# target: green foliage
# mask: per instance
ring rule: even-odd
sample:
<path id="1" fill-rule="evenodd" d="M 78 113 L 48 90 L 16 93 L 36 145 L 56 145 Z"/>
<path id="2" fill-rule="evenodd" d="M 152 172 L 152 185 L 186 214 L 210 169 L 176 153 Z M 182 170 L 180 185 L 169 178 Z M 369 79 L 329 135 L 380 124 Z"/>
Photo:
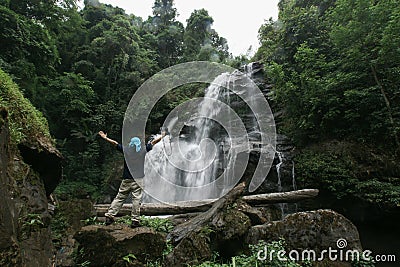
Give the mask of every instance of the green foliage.
<path id="1" fill-rule="evenodd" d="M 399 100 L 397 90 L 399 82 L 398 68 L 399 57 L 391 52 L 399 38 L 398 26 L 400 21 L 398 4 L 394 1 L 365 1 L 361 0 L 351 1 L 344 0 L 306 1 L 296 0 L 292 1 L 281 1 L 279 5 L 279 21 L 268 20 L 259 30 L 261 46 L 256 55 L 256 59 L 262 60 L 265 64 L 268 79 L 275 84 L 273 97 L 285 110 L 284 130 L 295 138 L 298 145 L 331 138 L 348 138 L 361 142 L 370 142 L 380 146 L 385 146 L 392 151 L 400 149 L 399 134 Z"/>
<path id="2" fill-rule="evenodd" d="M 226 40 L 209 27 L 212 20 L 206 11 L 192 16 L 193 22 L 187 29 L 176 20 L 177 12 L 173 0 L 155 0 L 153 8 L 153 16 L 143 19 L 134 15 L 127 15 L 124 10 L 95 1 L 84 1 L 85 7 L 79 11 L 75 0 L 30 1 L 32 0 L 10 1 L 0 1 L 0 38 L 2 42 L 0 49 L 0 67 L 9 73 L 24 94 L 47 118 L 51 133 L 56 139 L 57 147 L 64 155 L 64 180 L 57 192 L 65 196 L 98 198 L 103 192 L 118 166 L 115 163 L 110 171 L 110 160 L 122 163 L 122 155 L 118 159 L 113 148 L 96 138 L 99 130 L 105 131 L 114 139 L 119 140 L 125 111 L 130 99 L 140 85 L 159 70 L 184 61 L 201 60 L 223 61 L 230 56 L 227 50 Z M 30 118 L 32 111 L 24 109 L 10 110 L 11 118 L 10 122 L 12 139 L 16 143 L 24 141 L 32 134 L 44 133 L 49 139 L 48 127 L 38 111 L 34 113 L 38 120 Z M 199 93 L 197 84 L 176 89 L 159 102 L 149 117 L 148 130 L 150 134 L 158 130 L 169 110 Z M 200 44 L 193 56 L 184 56 L 184 34 L 188 30 L 187 38 L 197 38 Z M 0 102 L 2 106 L 9 106 L 9 96 L 3 94 L 14 91 L 1 89 Z M 200 36 L 194 26 L 204 24 Z M 15 114 L 29 114 L 27 118 L 23 117 L 12 119 Z M 4 74 L 0 72 L 2 88 Z M 21 98 L 13 93 L 13 97 Z"/>
<path id="3" fill-rule="evenodd" d="M 106 224 L 103 222 L 99 222 L 97 216 L 92 216 L 94 217 L 90 217 L 84 220 L 80 220 L 85 224 L 83 225 L 102 225 Z"/>
<path id="4" fill-rule="evenodd" d="M 278 258 L 276 253 L 272 254 L 273 256 L 272 261 L 268 256 L 266 260 L 258 260 L 258 253 L 261 251 L 281 251 L 281 250 L 285 251 L 285 244 L 284 240 L 274 241 L 267 243 L 262 240 L 256 245 L 249 245 L 249 255 L 244 254 L 237 256 L 233 257 L 229 263 L 219 263 L 217 259 L 215 259 L 212 261 L 203 262 L 203 263 L 196 266 L 201 267 L 234 267 L 238 266 L 242 267 L 259 266 L 277 267 L 282 266 L 289 267 L 312 266 L 306 263 L 299 264 L 292 260 L 286 255 L 282 257 L 284 260 Z"/>
<path id="5" fill-rule="evenodd" d="M 357 261 L 358 260 L 353 261 L 351 264 L 352 267 L 375 267 L 375 262 L 371 256 L 369 259 L 361 259 Z"/>
<path id="6" fill-rule="evenodd" d="M 163 265 L 162 263 L 166 256 L 173 251 L 174 247 L 171 243 L 171 241 L 169 240 L 166 241 L 166 246 L 162 253 L 162 257 L 158 258 L 158 259 L 146 262 L 146 266 L 149 267 L 158 267 Z"/>
<path id="7" fill-rule="evenodd" d="M 18 144 L 22 142 L 28 142 L 32 140 L 36 137 L 39 137 L 51 139 L 46 119 L 43 116 L 40 111 L 33 107 L 29 100 L 24 97 L 18 87 L 4 71 L 0 70 L 0 106 L 4 107 L 8 110 L 11 140 L 14 144 Z"/>
<path id="8" fill-rule="evenodd" d="M 174 248 L 175 247 L 171 244 L 171 240 L 168 239 L 166 243 L 166 248 L 163 250 L 162 255 L 165 256 L 172 252 Z"/>
<path id="9" fill-rule="evenodd" d="M 61 183 L 58 186 L 55 190 L 55 193 L 60 196 L 60 198 L 66 199 L 70 197 L 73 198 L 79 198 L 77 199 L 91 197 L 96 200 L 99 196 L 100 188 L 90 183 L 89 183 L 82 181 L 68 181 L 66 180 Z"/>
<path id="10" fill-rule="evenodd" d="M 40 229 L 45 227 L 45 225 L 40 214 L 36 214 L 28 213 L 18 219 L 19 224 L 21 227 L 21 237 L 24 239 L 29 237 L 32 232 L 35 232 L 40 230 Z"/>
<path id="11" fill-rule="evenodd" d="M 66 234 L 68 227 L 70 226 L 68 222 L 66 217 L 60 212 L 56 209 L 56 211 L 52 218 L 50 225 L 52 238 L 52 241 L 56 248 L 61 248 L 62 240 L 62 239 Z"/>
<path id="12" fill-rule="evenodd" d="M 90 261 L 85 261 L 82 263 L 77 264 L 77 266 L 82 267 L 88 267 L 92 264 L 91 263 Z"/>
<path id="13" fill-rule="evenodd" d="M 32 228 L 33 229 L 42 227 L 44 224 L 43 222 L 40 214 L 28 214 L 22 218 L 21 219 L 20 221 L 22 222 L 22 227 Z"/>
<path id="14" fill-rule="evenodd" d="M 200 60 L 222 62 L 226 60 L 229 56 L 227 43 L 226 39 L 219 36 L 211 27 L 211 26 L 214 21 L 205 9 L 202 9 L 193 11 L 193 12 L 187 21 L 187 24 L 184 35 L 183 61 Z"/>
<path id="15" fill-rule="evenodd" d="M 376 179 L 369 180 L 362 183 L 358 184 L 356 189 L 360 192 L 363 192 L 363 196 L 371 202 L 380 205 L 400 206 L 400 178 L 392 178 L 387 181 L 380 181 Z"/>
<path id="16" fill-rule="evenodd" d="M 303 151 L 296 159 L 296 168 L 299 175 L 298 180 L 304 187 L 311 186 L 321 189 L 327 190 L 331 192 L 339 199 L 356 193 L 356 186 L 359 181 L 355 176 L 353 167 L 349 158 L 343 158 L 321 151 L 316 153 L 315 151 Z"/>
<path id="17" fill-rule="evenodd" d="M 131 261 L 137 259 L 135 255 L 130 253 L 129 254 L 123 257 L 122 259 L 128 263 L 131 263 Z"/>
<path id="18" fill-rule="evenodd" d="M 122 217 L 121 217 L 116 220 L 115 222 L 118 224 L 126 224 L 130 225 L 132 221 L 131 218 L 132 217 L 127 215 Z"/>
<path id="19" fill-rule="evenodd" d="M 298 173 L 297 180 L 301 187 L 314 187 L 331 194 L 337 199 L 348 198 L 358 198 L 372 204 L 378 205 L 382 208 L 392 208 L 398 206 L 400 202 L 400 179 L 394 177 L 399 171 L 394 160 L 388 156 L 362 146 L 344 142 L 333 142 L 329 143 L 323 143 L 303 149 L 295 158 L 296 172 Z"/>
<path id="20" fill-rule="evenodd" d="M 173 230 L 174 227 L 171 221 L 167 218 L 151 217 L 141 216 L 140 219 L 140 223 L 142 226 L 146 226 L 154 229 L 157 231 L 161 232 L 168 233 Z"/>

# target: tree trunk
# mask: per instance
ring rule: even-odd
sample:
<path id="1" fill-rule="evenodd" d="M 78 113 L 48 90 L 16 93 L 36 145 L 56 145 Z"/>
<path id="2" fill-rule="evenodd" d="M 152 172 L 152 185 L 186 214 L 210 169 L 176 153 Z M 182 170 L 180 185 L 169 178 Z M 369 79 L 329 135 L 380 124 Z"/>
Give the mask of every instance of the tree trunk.
<path id="1" fill-rule="evenodd" d="M 173 231 L 168 234 L 168 238 L 175 244 L 187 236 L 192 232 L 196 232 L 201 230 L 201 228 L 205 225 L 219 212 L 226 209 L 229 205 L 235 202 L 237 198 L 239 198 L 243 193 L 246 187 L 245 183 L 241 183 L 235 187 L 227 194 L 221 198 L 214 202 L 211 208 L 205 212 L 195 217 L 194 218 L 175 227 Z"/>
<path id="2" fill-rule="evenodd" d="M 141 214 L 146 215 L 169 215 L 182 214 L 196 212 L 204 212 L 211 208 L 213 204 L 218 200 L 215 199 L 207 199 L 209 200 L 186 201 L 177 202 L 175 205 L 170 205 L 162 203 L 143 203 L 141 206 Z M 248 205 L 258 205 L 280 203 L 297 202 L 303 200 L 312 198 L 318 195 L 318 189 L 304 189 L 302 190 L 291 191 L 285 192 L 243 196 L 242 198 Z M 109 204 L 98 204 L 94 206 L 98 216 L 104 216 L 108 209 Z M 124 204 L 119 213 L 119 215 L 129 215 L 131 211 L 131 204 Z"/>
<path id="3" fill-rule="evenodd" d="M 399 140 L 395 122 L 393 116 L 393 112 L 390 103 L 389 99 L 383 86 L 379 80 L 377 76 L 377 73 L 375 68 L 372 64 L 371 66 L 371 70 L 374 77 L 375 81 L 380 89 L 382 95 L 384 99 L 386 107 L 388 111 L 388 114 L 389 120 L 394 130 L 394 135 L 395 143 L 397 147 L 397 152 L 400 151 L 400 142 Z"/>

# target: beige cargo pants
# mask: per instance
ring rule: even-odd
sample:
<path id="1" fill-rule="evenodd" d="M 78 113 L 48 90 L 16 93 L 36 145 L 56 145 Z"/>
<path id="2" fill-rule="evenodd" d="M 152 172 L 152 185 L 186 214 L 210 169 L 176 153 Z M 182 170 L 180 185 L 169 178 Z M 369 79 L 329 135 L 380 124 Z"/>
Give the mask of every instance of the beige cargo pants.
<path id="1" fill-rule="evenodd" d="M 131 215 L 133 220 L 139 220 L 140 212 L 140 206 L 142 194 L 142 190 L 141 186 L 143 185 L 143 179 L 123 179 L 120 185 L 118 194 L 117 195 L 112 202 L 110 207 L 105 215 L 107 217 L 112 217 L 116 216 L 123 204 L 128 197 L 131 192 L 132 194 L 132 208 Z"/>

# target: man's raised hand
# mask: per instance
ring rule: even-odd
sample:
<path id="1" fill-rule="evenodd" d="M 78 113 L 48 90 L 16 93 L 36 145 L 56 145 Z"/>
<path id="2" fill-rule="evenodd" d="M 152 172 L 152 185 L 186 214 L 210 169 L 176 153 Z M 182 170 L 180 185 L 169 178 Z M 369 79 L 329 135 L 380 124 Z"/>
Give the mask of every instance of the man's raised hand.
<path id="1" fill-rule="evenodd" d="M 100 132 L 98 133 L 103 139 L 107 138 L 107 134 L 102 131 L 98 131 Z"/>

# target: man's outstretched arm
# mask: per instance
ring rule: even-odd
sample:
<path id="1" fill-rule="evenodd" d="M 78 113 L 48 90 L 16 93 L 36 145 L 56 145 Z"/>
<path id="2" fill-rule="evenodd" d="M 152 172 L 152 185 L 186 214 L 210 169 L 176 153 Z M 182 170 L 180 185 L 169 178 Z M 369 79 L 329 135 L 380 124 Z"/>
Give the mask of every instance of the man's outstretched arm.
<path id="1" fill-rule="evenodd" d="M 114 140 L 107 137 L 107 134 L 102 131 L 98 131 L 100 132 L 98 134 L 105 140 L 115 146 L 119 145 L 118 144 L 118 142 Z"/>
<path id="2" fill-rule="evenodd" d="M 157 138 L 152 141 L 151 140 L 151 145 L 155 145 L 156 144 L 160 141 L 161 141 L 164 136 L 165 138 L 166 132 L 162 132 L 160 137 Z"/>

